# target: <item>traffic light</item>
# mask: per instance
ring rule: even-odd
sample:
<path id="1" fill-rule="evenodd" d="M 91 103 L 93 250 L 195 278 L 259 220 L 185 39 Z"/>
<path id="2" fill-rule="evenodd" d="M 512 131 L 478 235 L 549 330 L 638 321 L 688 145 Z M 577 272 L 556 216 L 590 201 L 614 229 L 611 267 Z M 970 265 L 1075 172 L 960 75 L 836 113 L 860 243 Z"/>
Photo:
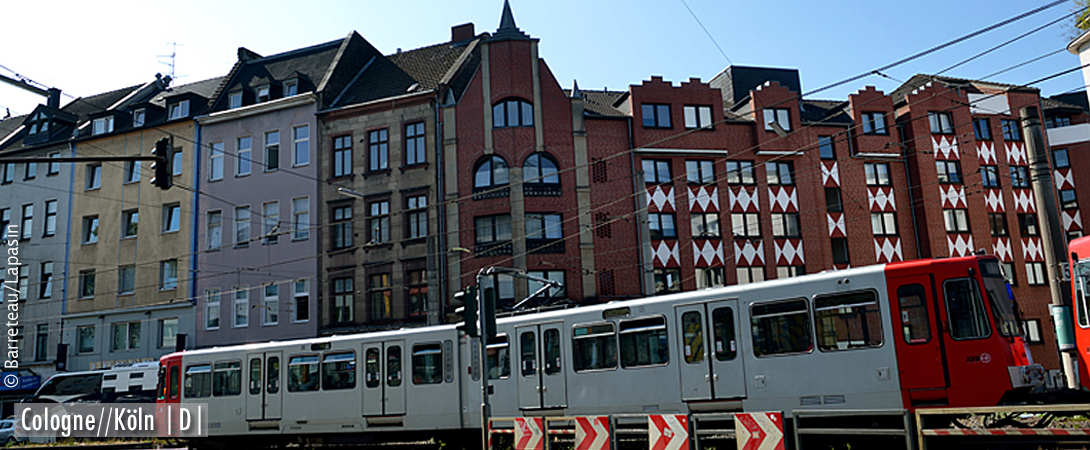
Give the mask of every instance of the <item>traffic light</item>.
<path id="1" fill-rule="evenodd" d="M 161 189 L 166 190 L 172 187 L 172 182 L 173 172 L 172 168 L 173 156 L 173 149 L 168 138 L 165 137 L 157 141 L 152 153 L 158 159 L 151 164 L 153 175 L 151 180 L 151 184 Z"/>
<path id="2" fill-rule="evenodd" d="M 473 286 L 469 286 L 453 295 L 456 300 L 462 300 L 464 304 L 462 310 L 464 318 L 464 330 L 468 337 L 479 337 L 479 321 L 478 314 L 483 313 L 485 318 L 485 334 L 486 338 L 490 338 L 495 337 L 496 333 L 494 289 L 490 288 L 484 289 L 484 311 L 482 313 L 478 306 L 477 289 Z"/>

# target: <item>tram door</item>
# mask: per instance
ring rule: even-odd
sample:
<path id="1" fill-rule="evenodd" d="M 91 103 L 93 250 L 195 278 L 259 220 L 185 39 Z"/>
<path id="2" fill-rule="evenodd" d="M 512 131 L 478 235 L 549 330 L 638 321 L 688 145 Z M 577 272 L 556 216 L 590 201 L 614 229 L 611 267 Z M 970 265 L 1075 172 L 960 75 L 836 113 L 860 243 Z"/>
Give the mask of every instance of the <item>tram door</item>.
<path id="1" fill-rule="evenodd" d="M 941 331 L 945 321 L 935 319 L 942 317 L 942 309 L 932 289 L 934 282 L 928 274 L 893 278 L 889 280 L 893 311 L 894 329 L 899 329 L 896 345 L 898 355 L 902 387 L 909 392 L 910 401 L 913 405 L 942 404 L 948 400 L 946 389 L 949 385 L 948 368 L 946 363 L 944 335 Z"/>
<path id="2" fill-rule="evenodd" d="M 405 393 L 403 364 L 404 350 L 404 341 L 397 341 L 375 342 L 363 344 L 364 373 L 363 414 L 366 416 L 405 415 Z"/>
<path id="3" fill-rule="evenodd" d="M 247 420 L 275 420 L 281 418 L 282 405 L 281 386 L 281 352 L 251 353 L 247 355 L 247 363 L 246 367 L 248 384 L 247 383 L 246 402 Z"/>
<path id="4" fill-rule="evenodd" d="M 519 408 L 526 409 L 561 408 L 567 407 L 566 394 L 566 379 L 563 366 L 563 358 L 561 346 L 562 322 L 517 327 L 516 331 L 519 360 L 518 371 Z"/>
<path id="5" fill-rule="evenodd" d="M 675 306 L 677 328 L 681 345 L 681 360 L 679 366 L 683 401 L 746 398 L 745 378 L 741 346 L 737 298 L 719 301 Z"/>

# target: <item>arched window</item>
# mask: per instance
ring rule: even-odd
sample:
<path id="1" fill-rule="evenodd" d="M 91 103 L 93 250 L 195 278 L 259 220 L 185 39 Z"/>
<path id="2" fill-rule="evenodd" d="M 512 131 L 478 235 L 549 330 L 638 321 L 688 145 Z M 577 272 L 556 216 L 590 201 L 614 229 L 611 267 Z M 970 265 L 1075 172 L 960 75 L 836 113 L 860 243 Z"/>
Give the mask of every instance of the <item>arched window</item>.
<path id="1" fill-rule="evenodd" d="M 496 103 L 493 107 L 493 128 L 517 127 L 520 126 L 528 127 L 533 126 L 533 109 L 532 104 L 519 99 L 508 99 Z"/>
<path id="2" fill-rule="evenodd" d="M 529 196 L 561 196 L 561 192 L 560 179 L 558 171 L 558 164 L 554 158 L 545 153 L 532 153 L 524 162 L 523 166 L 524 188 L 524 195 Z"/>
<path id="3" fill-rule="evenodd" d="M 485 198 L 502 197 L 510 195 L 508 189 L 496 189 L 509 184 L 509 178 L 508 165 L 504 159 L 495 155 L 484 157 L 478 162 L 474 171 L 474 192 L 490 191 L 479 195 L 475 195 L 475 199 Z"/>

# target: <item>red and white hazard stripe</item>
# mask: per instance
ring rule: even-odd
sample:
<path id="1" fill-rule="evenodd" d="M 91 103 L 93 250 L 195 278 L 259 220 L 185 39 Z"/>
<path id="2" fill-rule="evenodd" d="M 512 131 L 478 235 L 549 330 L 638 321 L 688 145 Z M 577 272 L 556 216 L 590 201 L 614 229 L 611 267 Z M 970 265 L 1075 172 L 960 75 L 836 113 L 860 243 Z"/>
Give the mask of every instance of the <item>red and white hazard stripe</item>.
<path id="1" fill-rule="evenodd" d="M 927 436 L 1036 436 L 1090 436 L 1090 429 L 1057 429 L 986 429 L 982 430 L 962 429 L 928 430 L 923 430 L 923 434 Z"/>

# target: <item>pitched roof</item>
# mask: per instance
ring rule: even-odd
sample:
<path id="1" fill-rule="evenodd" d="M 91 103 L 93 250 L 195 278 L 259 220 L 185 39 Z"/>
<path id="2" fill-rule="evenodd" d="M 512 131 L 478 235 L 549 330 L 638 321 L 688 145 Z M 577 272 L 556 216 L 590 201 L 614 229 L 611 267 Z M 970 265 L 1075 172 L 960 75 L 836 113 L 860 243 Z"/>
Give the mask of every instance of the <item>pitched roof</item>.
<path id="1" fill-rule="evenodd" d="M 845 112 L 849 102 L 844 101 L 828 100 L 811 100 L 803 99 L 800 104 L 800 120 L 804 123 L 813 123 L 820 122 L 826 124 L 843 124 L 845 125 L 853 123 L 851 117 Z"/>
<path id="2" fill-rule="evenodd" d="M 591 116 L 614 117 L 627 117 L 627 114 L 613 106 L 619 100 L 628 93 L 623 91 L 600 91 L 579 89 L 584 99 L 585 110 L 587 114 Z M 571 90 L 565 90 L 566 95 L 571 96 Z"/>
<path id="3" fill-rule="evenodd" d="M 227 109 L 226 93 L 238 89 L 252 90 L 260 85 L 276 85 L 280 82 L 295 78 L 299 79 L 300 84 L 299 89 L 300 93 L 318 89 L 326 79 L 336 58 L 341 54 L 340 50 L 353 35 L 349 37 L 263 57 L 243 48 L 239 48 L 239 60 L 215 90 L 212 96 L 211 110 L 222 110 Z"/>
<path id="4" fill-rule="evenodd" d="M 399 68 L 419 83 L 418 90 L 427 90 L 434 89 L 459 58 L 470 47 L 466 45 L 454 45 L 450 42 L 446 42 L 411 50 L 388 55 L 385 56 Z"/>
<path id="5" fill-rule="evenodd" d="M 982 88 L 992 90 L 1004 90 L 1028 92 L 1039 92 L 1037 88 L 978 80 L 964 79 L 944 76 L 921 74 L 917 74 L 894 90 L 893 90 L 890 95 L 896 105 L 905 101 L 905 96 L 929 83 L 938 83 L 946 86 L 957 87 L 971 87 L 978 90 Z"/>
<path id="6" fill-rule="evenodd" d="M 1079 91 L 1056 95 L 1051 96 L 1047 98 L 1041 97 L 1042 106 L 1045 110 L 1054 109 L 1075 109 L 1083 111 L 1090 111 L 1090 101 L 1085 90 L 1079 90 Z"/>
<path id="7" fill-rule="evenodd" d="M 220 84 L 222 83 L 224 77 L 218 77 L 192 83 L 171 87 L 160 92 L 149 101 L 154 105 L 166 108 L 166 98 L 172 96 L 185 93 L 193 93 L 205 98 L 211 98 Z"/>

